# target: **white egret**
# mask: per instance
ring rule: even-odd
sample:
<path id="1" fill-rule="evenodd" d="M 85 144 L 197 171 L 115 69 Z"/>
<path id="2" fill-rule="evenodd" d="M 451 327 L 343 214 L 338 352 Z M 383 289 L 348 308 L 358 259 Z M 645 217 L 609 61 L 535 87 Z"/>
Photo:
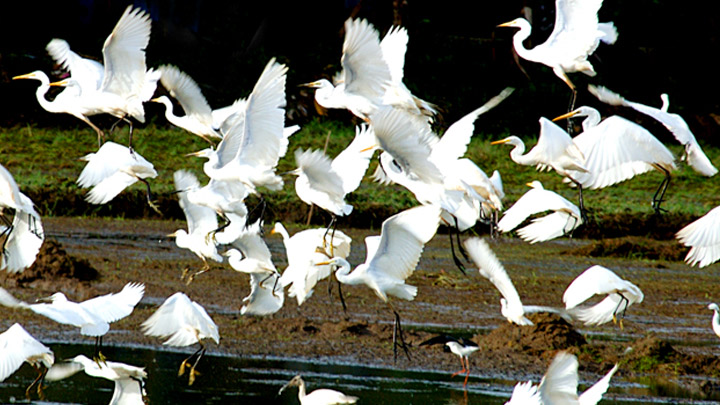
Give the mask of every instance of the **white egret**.
<path id="1" fill-rule="evenodd" d="M 590 92 L 603 102 L 613 105 L 620 105 L 629 107 L 634 109 L 653 118 L 661 123 L 674 135 L 678 142 L 684 146 L 683 160 L 687 159 L 688 164 L 697 172 L 708 177 L 714 176 L 718 171 L 703 151 L 689 127 L 685 121 L 680 115 L 673 113 L 668 113 L 669 103 L 669 99 L 668 95 L 664 93 L 660 96 L 663 104 L 660 109 L 634 102 L 629 101 L 617 94 L 604 87 L 589 85 L 588 88 Z"/>
<path id="2" fill-rule="evenodd" d="M 534 325 L 531 321 L 525 317 L 525 312 L 520 298 L 508 274 L 494 253 L 484 240 L 475 237 L 466 240 L 464 243 L 468 253 L 479 269 L 479 273 L 493 283 L 502 295 L 501 301 L 501 314 L 510 322 L 521 326 Z"/>
<path id="3" fill-rule="evenodd" d="M 341 63 L 343 68 L 334 79 L 334 85 L 326 79 L 321 79 L 305 85 L 315 89 L 315 100 L 321 107 L 328 108 L 348 109 L 354 115 L 366 120 L 383 102 L 383 97 L 392 80 L 391 72 L 383 54 L 377 30 L 366 19 L 354 19 L 350 18 L 344 23 L 345 35 Z"/>
<path id="4" fill-rule="evenodd" d="M 312 294 L 315 286 L 318 282 L 331 274 L 331 265 L 316 265 L 333 257 L 347 258 L 350 253 L 352 239 L 340 230 L 336 230 L 333 236 L 329 235 L 326 228 L 307 229 L 296 233 L 291 237 L 282 224 L 278 221 L 271 230 L 271 234 L 277 233 L 282 236 L 287 258 L 288 265 L 283 272 L 279 281 L 282 287 L 288 287 L 288 296 L 296 298 L 298 305 L 302 305 Z"/>
<path id="5" fill-rule="evenodd" d="M 6 379 L 21 367 L 25 361 L 38 371 L 38 376 L 26 390 L 26 397 L 30 399 L 30 391 L 37 383 L 37 390 L 38 394 L 42 399 L 42 381 L 47 371 L 54 363 L 54 354 L 50 349 L 37 340 L 31 335 L 19 324 L 15 323 L 7 330 L 0 335 L 0 383 Z"/>
<path id="6" fill-rule="evenodd" d="M 517 164 L 529 166 L 535 166 L 537 170 L 544 171 L 552 169 L 562 176 L 567 177 L 578 187 L 579 195 L 579 208 L 584 217 L 583 185 L 576 177 L 580 174 L 588 172 L 586 156 L 573 139 L 568 133 L 548 119 L 541 117 L 539 121 L 540 125 L 540 132 L 537 143 L 528 153 L 524 154 L 525 146 L 522 140 L 516 136 L 511 136 L 498 141 L 490 142 L 494 145 L 507 143 L 514 146 L 510 153 L 511 159 Z M 584 222 L 588 221 L 583 217 Z"/>
<path id="7" fill-rule="evenodd" d="M 6 235 L 0 247 L 0 270 L 5 270 L 12 273 L 20 272 L 33 264 L 44 240 L 44 233 L 39 214 L 35 210 L 33 202 L 24 194 L 20 191 L 13 177 L 6 168 L 0 165 L 0 236 Z M 11 222 L 7 216 L 7 210 L 13 210 L 15 214 Z"/>
<path id="8" fill-rule="evenodd" d="M 395 317 L 393 336 L 393 352 L 396 360 L 398 345 L 402 347 L 405 353 L 409 358 L 409 351 L 403 335 L 399 315 L 390 302 L 389 296 L 413 301 L 417 292 L 417 287 L 405 284 L 406 279 L 412 275 L 418 263 L 425 244 L 435 235 L 440 220 L 440 208 L 430 205 L 414 207 L 392 216 L 383 222 L 381 236 L 371 236 L 366 238 L 366 260 L 351 272 L 351 265 L 343 258 L 335 257 L 318 265 L 332 264 L 338 267 L 335 274 L 339 282 L 351 285 L 365 285 L 374 291 L 376 295 L 390 307 Z"/>
<path id="9" fill-rule="evenodd" d="M 144 387 L 144 381 L 147 377 L 144 367 L 139 367 L 123 363 L 110 361 L 102 362 L 96 362 L 83 355 L 79 355 L 62 363 L 57 363 L 47 372 L 46 379 L 49 381 L 56 381 L 68 378 L 80 371 L 84 371 L 88 375 L 92 377 L 103 378 L 114 382 L 114 388 L 113 395 L 109 403 L 111 405 L 141 405 L 145 404 L 143 399 L 146 394 Z"/>
<path id="10" fill-rule="evenodd" d="M 720 222 L 720 207 L 715 207 L 704 215 L 686 226 L 676 233 L 676 237 L 682 244 L 691 248 L 686 256 L 685 260 L 690 266 L 698 265 L 704 267 L 716 262 L 720 257 L 720 228 L 718 225 Z"/>
<path id="11" fill-rule="evenodd" d="M 283 184 L 282 178 L 276 174 L 275 170 L 279 160 L 287 152 L 288 138 L 297 128 L 292 128 L 286 131 L 284 126 L 285 114 L 284 108 L 286 104 L 285 89 L 287 67 L 276 62 L 273 57 L 267 64 L 245 104 L 243 110 L 229 117 L 223 126 L 228 126 L 223 139 L 216 150 L 208 148 L 189 155 L 208 158 L 203 166 L 204 172 L 211 178 L 217 180 L 234 180 L 242 182 L 251 194 L 259 194 L 258 187 L 265 187 L 271 190 L 279 190 Z"/>
<path id="12" fill-rule="evenodd" d="M 609 387 L 610 380 L 618 368 L 617 364 L 602 378 L 591 387 L 578 396 L 577 390 L 578 382 L 578 362 L 577 357 L 562 350 L 556 355 L 542 379 L 539 385 L 533 385 L 531 381 L 516 384 L 512 396 L 506 405 L 540 405 L 547 404 L 594 405 L 598 403 Z"/>
<path id="13" fill-rule="evenodd" d="M 78 95 L 73 102 L 75 107 L 80 109 L 85 117 L 103 113 L 110 114 L 130 124 L 129 146 L 132 150 L 132 122 L 126 116 L 131 116 L 141 123 L 145 121 L 143 103 L 152 97 L 161 73 L 145 67 L 145 49 L 149 43 L 151 28 L 151 20 L 149 14 L 139 8 L 128 6 L 103 45 L 103 53 L 104 71 L 101 84 L 94 91 L 81 85 L 86 78 L 78 77 L 86 71 L 77 72 L 71 71 L 71 78 L 49 84 L 60 86 L 79 86 Z M 104 135 L 99 131 L 98 135 L 101 139 Z"/>
<path id="14" fill-rule="evenodd" d="M 155 203 L 147 179 L 157 177 L 157 172 L 152 164 L 139 154 L 122 145 L 109 141 L 103 144 L 97 152 L 88 154 L 79 159 L 88 162 L 77 180 L 77 184 L 83 188 L 93 187 L 84 198 L 91 204 L 105 204 L 113 199 L 126 188 L 140 180 L 146 187 L 146 198 L 149 206 L 159 213 L 160 212 Z"/>
<path id="15" fill-rule="evenodd" d="M 584 131 L 572 139 L 585 156 L 585 172 L 572 169 L 566 174 L 569 179 L 587 189 L 595 189 L 607 187 L 629 179 L 637 175 L 656 169 L 665 176 L 653 197 L 652 206 L 656 213 L 660 213 L 660 206 L 670 181 L 670 173 L 676 169 L 673 154 L 652 134 L 640 125 L 618 116 L 611 116 L 594 125 L 584 125 Z M 600 115 L 594 108 L 584 106 L 555 118 L 554 121 L 575 116 L 590 116 L 594 123 Z"/>
<path id="16" fill-rule="evenodd" d="M 588 325 L 599 325 L 610 321 L 617 322 L 622 330 L 622 321 L 628 307 L 636 303 L 642 302 L 644 298 L 642 291 L 634 284 L 619 277 L 609 269 L 598 265 L 594 265 L 575 278 L 565 291 L 563 297 L 566 309 L 571 311 L 574 317 Z M 577 306 L 595 295 L 607 295 L 602 301 L 590 307 L 582 308 Z M 618 322 L 618 314 L 620 318 Z"/>
<path id="17" fill-rule="evenodd" d="M 195 362 L 190 366 L 189 385 L 193 384 L 197 373 L 195 369 L 206 350 L 202 340 L 207 339 L 213 339 L 219 345 L 219 335 L 217 326 L 202 306 L 191 300 L 183 293 L 177 292 L 166 299 L 163 303 L 141 326 L 144 334 L 150 336 L 155 336 L 168 339 L 162 344 L 171 346 L 182 347 L 198 343 L 200 348 L 181 363 L 178 376 L 183 375 L 190 359 L 197 356 Z"/>
<path id="18" fill-rule="evenodd" d="M 188 197 L 189 190 L 199 189 L 199 184 L 194 176 L 187 176 L 183 171 L 175 171 L 174 176 L 175 189 L 178 193 L 180 206 L 185 214 L 188 230 L 179 229 L 167 236 L 175 238 L 175 242 L 178 247 L 190 250 L 203 261 L 203 268 L 199 271 L 191 274 L 187 268 L 183 273 L 182 277 L 189 284 L 196 275 L 206 272 L 210 269 L 207 259 L 222 262 L 223 258 L 217 251 L 217 247 L 213 239 L 207 236 L 218 229 L 218 224 L 216 212 L 212 208 L 192 203 Z"/>
<path id="19" fill-rule="evenodd" d="M 290 173 L 298 176 L 295 183 L 295 188 L 298 198 L 309 205 L 315 205 L 329 212 L 333 218 L 331 224 L 335 223 L 336 217 L 349 215 L 352 211 L 353 207 L 345 202 L 345 194 L 341 174 L 336 172 L 332 168 L 332 160 L 319 150 L 309 150 L 295 149 L 295 158 L 298 168 Z"/>
<path id="20" fill-rule="evenodd" d="M 277 287 L 279 282 L 280 275 L 275 273 L 268 275 L 257 273 L 250 273 L 250 283 L 251 291 L 249 295 L 243 299 L 244 304 L 240 311 L 242 315 L 255 315 L 260 316 L 269 315 L 278 312 L 282 307 L 284 303 L 284 291 Z"/>
<path id="21" fill-rule="evenodd" d="M 713 311 L 712 324 L 712 328 L 715 334 L 719 337 L 720 337 L 720 308 L 717 304 L 713 303 L 712 303 L 708 305 L 708 309 Z"/>
<path id="22" fill-rule="evenodd" d="M 161 73 L 160 81 L 165 88 L 180 104 L 185 112 L 185 116 L 176 116 L 173 112 L 173 105 L 171 100 L 165 96 L 155 98 L 149 101 L 161 103 L 165 106 L 165 117 L 170 123 L 198 136 L 212 144 L 211 138 L 222 139 L 222 135 L 213 126 L 214 122 L 213 111 L 202 93 L 201 89 L 191 77 L 174 66 L 164 65 L 157 68 Z"/>
<path id="23" fill-rule="evenodd" d="M 419 346 L 439 344 L 442 344 L 446 346 L 448 350 L 459 357 L 461 361 L 462 369 L 452 374 L 451 378 L 459 374 L 465 374 L 464 387 L 466 387 L 468 380 L 470 371 L 469 356 L 478 350 L 479 350 L 479 346 L 471 340 L 463 338 L 458 338 L 447 335 L 439 335 L 426 340 L 420 343 Z"/>
<path id="24" fill-rule="evenodd" d="M 328 405 L 353 404 L 358 401 L 358 397 L 349 396 L 337 391 L 329 389 L 317 389 L 308 394 L 306 392 L 306 384 L 300 375 L 297 375 L 281 388 L 278 393 L 279 396 L 286 388 L 297 386 L 298 388 L 298 398 L 301 405 Z"/>
<path id="25" fill-rule="evenodd" d="M 602 4 L 602 0 L 588 0 L 584 1 L 564 0 L 555 0 L 555 24 L 552 32 L 545 42 L 530 49 L 525 48 L 522 42 L 530 36 L 532 28 L 530 22 L 523 18 L 519 18 L 499 25 L 499 27 L 514 27 L 520 29 L 513 37 L 513 46 L 517 55 L 524 59 L 534 62 L 543 64 L 551 68 L 555 74 L 569 86 L 572 91 L 572 97 L 569 110 L 573 110 L 576 94 L 576 88 L 567 75 L 572 72 L 581 72 L 589 76 L 595 76 L 596 73 L 592 65 L 587 59 L 596 49 L 601 41 L 608 44 L 613 44 L 617 38 L 617 32 L 612 22 L 606 23 L 599 23 L 597 14 Z"/>
<path id="26" fill-rule="evenodd" d="M 553 213 L 532 220 L 532 223 L 518 230 L 518 235 L 524 240 L 532 244 L 553 239 L 570 233 L 583 223 L 582 217 L 579 208 L 563 197 L 552 191 L 544 189 L 542 184 L 538 180 L 527 184 L 531 189 L 518 199 L 512 207 L 505 211 L 503 217 L 498 223 L 498 230 L 502 232 L 509 232 L 517 227 L 531 215 L 547 211 L 553 211 Z"/>
<path id="27" fill-rule="evenodd" d="M 13 308 L 28 309 L 38 314 L 49 318 L 58 323 L 71 325 L 79 328 L 82 335 L 96 337 L 96 356 L 103 359 L 100 349 L 102 338 L 108 331 L 111 323 L 124 318 L 131 314 L 134 308 L 143 297 L 145 289 L 144 284 L 136 283 L 127 283 L 120 292 L 103 295 L 80 302 L 69 301 L 63 292 L 58 292 L 45 299 L 51 303 L 30 304 L 18 300 L 4 289 L 0 288 L 0 304 Z"/>

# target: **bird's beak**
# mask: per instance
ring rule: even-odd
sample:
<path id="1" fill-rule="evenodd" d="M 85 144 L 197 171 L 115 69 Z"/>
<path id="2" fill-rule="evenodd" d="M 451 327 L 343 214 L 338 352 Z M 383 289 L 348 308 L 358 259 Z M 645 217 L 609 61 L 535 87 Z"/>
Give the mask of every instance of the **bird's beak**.
<path id="1" fill-rule="evenodd" d="M 510 22 L 507 22 L 497 25 L 497 27 L 514 27 L 513 21 L 508 21 Z"/>
<path id="2" fill-rule="evenodd" d="M 288 388 L 289 384 L 285 384 L 278 392 L 277 394 L 278 396 L 282 394 L 283 391 L 287 388 Z"/>
<path id="3" fill-rule="evenodd" d="M 51 296 L 47 297 L 41 298 L 36 299 L 36 302 L 43 303 L 51 303 L 52 301 L 52 300 Z"/>
<path id="4" fill-rule="evenodd" d="M 34 78 L 34 74 L 33 73 L 30 73 L 26 74 L 15 76 L 11 79 L 13 80 L 22 79 L 29 79 Z"/>
<path id="5" fill-rule="evenodd" d="M 328 265 L 332 263 L 329 261 L 326 261 L 322 262 L 316 263 L 314 264 L 315 266 Z"/>
<path id="6" fill-rule="evenodd" d="M 273 229 L 275 228 L 271 229 L 269 234 L 272 235 L 276 233 L 275 229 Z"/>
<path id="7" fill-rule="evenodd" d="M 372 145 L 372 146 L 365 148 L 359 151 L 362 152 L 360 153 L 364 152 L 378 148 L 378 145 Z"/>
<path id="8" fill-rule="evenodd" d="M 155 102 L 160 103 L 161 101 L 160 97 L 156 97 L 158 98 L 154 98 L 148 101 L 152 102 Z"/>
<path id="9" fill-rule="evenodd" d="M 49 86 L 65 86 L 68 84 L 68 80 L 62 80 L 60 81 L 49 83 Z"/>
<path id="10" fill-rule="evenodd" d="M 300 87 L 320 88 L 320 82 L 318 81 L 313 81 L 315 82 L 306 83 L 298 85 Z"/>
<path id="11" fill-rule="evenodd" d="M 532 187 L 532 183 L 530 182 L 526 183 L 527 186 Z"/>
<path id="12" fill-rule="evenodd" d="M 502 139 L 504 140 L 500 140 L 491 142 L 491 145 L 503 144 L 508 142 L 508 139 Z"/>
<path id="13" fill-rule="evenodd" d="M 200 151 L 189 153 L 185 155 L 186 157 L 193 156 L 198 157 L 202 157 L 203 150 L 202 152 L 202 150 Z"/>
<path id="14" fill-rule="evenodd" d="M 177 231 L 174 232 L 166 235 L 165 235 L 166 237 L 171 238 L 176 237 L 177 235 Z"/>
<path id="15" fill-rule="evenodd" d="M 563 119 L 570 118 L 578 114 L 578 110 L 576 110 L 559 116 L 551 120 L 554 122 L 558 121 Z"/>

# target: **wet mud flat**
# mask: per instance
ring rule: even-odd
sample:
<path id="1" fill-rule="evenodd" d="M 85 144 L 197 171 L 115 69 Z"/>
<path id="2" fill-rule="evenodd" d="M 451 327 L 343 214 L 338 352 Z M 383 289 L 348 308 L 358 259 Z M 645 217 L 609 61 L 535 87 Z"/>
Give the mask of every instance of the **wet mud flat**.
<path id="1" fill-rule="evenodd" d="M 578 355 L 582 383 L 597 381 L 616 362 L 622 363 L 610 389 L 617 384 L 654 384 L 661 387 L 659 395 L 668 395 L 667 390 L 680 389 L 685 397 L 720 400 L 720 339 L 712 332 L 707 304 L 720 297 L 718 264 L 699 270 L 671 258 L 682 258 L 686 250 L 674 241 L 642 238 L 566 239 L 531 245 L 509 235 L 487 240 L 511 277 L 524 304 L 562 307 L 562 294 L 571 281 L 589 266 L 599 263 L 639 286 L 646 296 L 643 302 L 628 308 L 622 329 L 612 323 L 596 327 L 568 324 L 555 316 L 543 314 L 531 315 L 535 326 L 521 327 L 509 324 L 500 314 L 499 292 L 468 263 L 467 275 L 462 275 L 452 262 L 447 234 L 440 233 L 427 245 L 417 269 L 407 282 L 420 288 L 415 301 L 393 300 L 393 304 L 401 316 L 407 340 L 411 345 L 410 361 L 401 353 L 395 363 L 392 348 L 392 311 L 365 287 L 343 286 L 347 312 L 343 312 L 334 282 L 321 281 L 312 297 L 299 307 L 293 298 L 286 297 L 284 308 L 270 317 L 241 316 L 242 299 L 249 294 L 249 277 L 232 270 L 228 265 L 215 264 L 210 272 L 200 275 L 188 286 L 179 279 L 184 269 L 199 269 L 203 263 L 190 252 L 176 247 L 165 235 L 186 226 L 183 221 L 115 220 L 96 218 L 45 218 L 46 241 L 56 241 L 60 245 L 39 258 L 39 272 L 54 275 L 34 278 L 30 270 L 19 278 L 0 275 L 0 284 L 26 302 L 61 290 L 77 301 L 120 290 L 125 283 L 137 280 L 146 284 L 146 295 L 131 316 L 113 324 L 103 343 L 109 346 L 136 345 L 161 349 L 161 341 L 143 336 L 138 327 L 166 297 L 180 290 L 204 306 L 220 328 L 221 344 L 210 345 L 209 352 L 233 356 L 293 358 L 330 363 L 377 366 L 408 370 L 456 371 L 461 367 L 457 357 L 439 347 L 417 347 L 418 343 L 438 332 L 473 338 L 482 348 L 471 357 L 471 384 L 486 377 L 514 382 L 531 380 L 538 382 L 557 350 L 566 349 Z M 37 338 L 57 341 L 91 343 L 71 327 L 58 325 L 30 312 L 3 308 L 3 329 L 19 321 Z M 364 237 L 380 230 L 341 229 L 354 239 L 349 261 L 354 264 L 364 261 Z M 286 263 L 281 237 L 266 234 L 277 267 L 282 271 Z M 56 264 L 69 256 L 79 263 Z M 54 271 L 43 270 L 43 266 L 56 266 Z M 288 227 L 292 235 L 298 228 Z"/>

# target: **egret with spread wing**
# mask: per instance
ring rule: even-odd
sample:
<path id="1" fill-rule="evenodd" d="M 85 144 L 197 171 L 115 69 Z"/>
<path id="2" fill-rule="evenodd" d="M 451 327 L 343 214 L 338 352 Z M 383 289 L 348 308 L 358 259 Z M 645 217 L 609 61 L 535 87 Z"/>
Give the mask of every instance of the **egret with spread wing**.
<path id="1" fill-rule="evenodd" d="M 0 270 L 5 270 L 11 273 L 20 272 L 34 263 L 44 239 L 44 233 L 39 214 L 35 210 L 33 202 L 24 194 L 20 191 L 13 177 L 6 168 L 0 165 L 0 237 L 5 236 L 0 248 Z M 11 222 L 7 211 L 15 212 Z"/>
<path id="2" fill-rule="evenodd" d="M 47 371 L 54 363 L 54 354 L 50 349 L 37 340 L 31 335 L 19 324 L 15 323 L 7 330 L 0 335 L 0 383 L 6 379 L 21 367 L 25 361 L 38 371 L 38 376 L 26 390 L 26 397 L 30 400 L 30 391 L 37 383 L 37 392 L 41 399 L 43 398 L 42 389 L 42 381 Z"/>
<path id="3" fill-rule="evenodd" d="M 720 207 L 715 207 L 707 213 L 693 222 L 689 224 L 676 233 L 676 237 L 683 245 L 691 247 L 685 259 L 686 262 L 692 266 L 697 265 L 704 267 L 716 262 L 720 257 L 720 216 Z"/>

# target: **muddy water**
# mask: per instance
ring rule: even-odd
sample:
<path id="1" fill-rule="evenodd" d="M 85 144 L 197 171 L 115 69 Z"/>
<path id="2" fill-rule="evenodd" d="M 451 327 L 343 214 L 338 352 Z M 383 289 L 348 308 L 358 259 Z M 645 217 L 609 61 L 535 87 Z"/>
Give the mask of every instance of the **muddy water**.
<path id="1" fill-rule="evenodd" d="M 246 318 L 239 313 L 243 297 L 249 293 L 246 277 L 220 265 L 188 286 L 178 280 L 183 268 L 199 268 L 201 262 L 163 236 L 185 225 L 181 222 L 51 218 L 45 221 L 47 237 L 58 240 L 70 254 L 88 259 L 102 274 L 98 281 L 61 287 L 74 300 L 118 290 L 128 281 L 145 281 L 147 293 L 132 316 L 113 325 L 107 338 L 114 360 L 147 366 L 150 377 L 147 388 L 151 403 L 177 403 L 181 400 L 202 403 L 241 403 L 242 398 L 257 399 L 256 403 L 298 403 L 293 390 L 277 398 L 277 389 L 299 371 L 308 377 L 311 387 L 331 387 L 362 398 L 364 403 L 505 403 L 516 381 L 539 381 L 551 357 L 481 354 L 475 355 L 466 400 L 460 378 L 448 378 L 457 367 L 457 358 L 440 350 L 413 349 L 413 360 L 393 363 L 388 334 L 383 332 L 392 320 L 390 312 L 367 289 L 346 287 L 344 291 L 349 311 L 344 314 L 334 294 L 329 296 L 325 282 L 301 308 L 288 298 L 283 309 L 270 318 Z M 609 344 L 621 351 L 634 340 L 653 333 L 686 354 L 718 355 L 718 340 L 709 327 L 711 312 L 704 307 L 720 295 L 717 265 L 695 270 L 681 263 L 629 258 L 589 258 L 572 253 L 593 241 L 567 239 L 531 246 L 511 237 L 489 242 L 507 269 L 525 304 L 561 306 L 562 293 L 572 279 L 591 264 L 603 264 L 644 289 L 645 301 L 629 309 L 622 330 L 612 324 L 590 328 L 576 326 L 591 344 Z M 418 269 L 408 282 L 419 287 L 418 298 L 412 302 L 394 301 L 413 344 L 428 336 L 427 331 L 450 331 L 470 337 L 481 337 L 505 323 L 499 312 L 499 295 L 492 285 L 471 270 L 463 277 L 451 262 L 447 235 L 439 234 L 427 245 Z M 156 351 L 161 342 L 143 337 L 136 328 L 165 298 L 176 291 L 183 291 L 204 305 L 220 327 L 221 346 L 212 345 L 197 384 L 190 389 L 176 377 L 177 366 L 186 354 Z M 614 401 L 647 401 L 672 403 L 704 397 L 697 387 L 708 381 L 717 382 L 715 375 L 685 375 L 637 373 L 621 369 L 611 386 L 609 398 Z M 78 376 L 49 386 L 47 399 L 64 403 L 105 403 L 111 397 L 112 384 Z M 73 328 L 59 327 L 38 317 L 11 310 L 2 326 L 19 319 L 30 332 L 44 341 L 86 343 Z M 24 397 L 23 373 L 0 385 L 0 401 Z M 342 229 L 354 239 L 351 264 L 364 261 L 363 237 L 374 231 Z M 25 300 L 58 290 L 52 284 L 39 284 L 30 289 L 12 289 Z M 284 269 L 284 251 L 280 237 L 266 237 L 279 269 Z M 93 351 L 73 345 L 52 345 L 59 359 Z M 596 381 L 604 372 L 581 362 L 581 382 Z M 345 322 L 368 333 L 348 335 Z M 150 349 L 122 350 L 123 345 Z"/>

